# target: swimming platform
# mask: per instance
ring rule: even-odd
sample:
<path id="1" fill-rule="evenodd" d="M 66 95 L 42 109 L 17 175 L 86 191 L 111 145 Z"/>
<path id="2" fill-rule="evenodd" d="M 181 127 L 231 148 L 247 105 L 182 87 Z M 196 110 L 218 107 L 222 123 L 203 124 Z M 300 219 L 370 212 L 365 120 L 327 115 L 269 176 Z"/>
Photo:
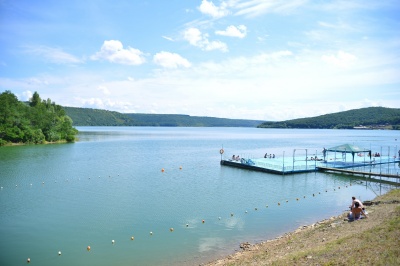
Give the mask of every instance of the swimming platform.
<path id="1" fill-rule="evenodd" d="M 344 156 L 338 157 L 333 157 L 322 159 L 310 159 L 303 155 L 301 156 L 292 156 L 269 158 L 249 158 L 243 157 L 238 160 L 232 159 L 221 159 L 220 163 L 221 165 L 268 173 L 283 175 L 319 171 L 332 171 L 357 174 L 368 174 L 399 178 L 400 174 L 398 168 L 388 173 L 382 173 L 381 169 L 385 164 L 400 163 L 400 157 L 382 156 L 377 157 L 361 156 L 355 156 L 349 159 Z M 350 168 L 361 168 L 363 167 L 370 172 L 355 170 L 347 170 Z M 374 172 L 370 170 L 374 168 Z"/>

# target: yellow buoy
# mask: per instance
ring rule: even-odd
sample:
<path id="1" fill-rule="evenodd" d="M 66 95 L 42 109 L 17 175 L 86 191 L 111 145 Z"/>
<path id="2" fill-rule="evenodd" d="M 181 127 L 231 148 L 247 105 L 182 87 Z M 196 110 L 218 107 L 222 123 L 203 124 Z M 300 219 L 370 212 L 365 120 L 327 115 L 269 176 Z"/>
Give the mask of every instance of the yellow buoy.
<path id="1" fill-rule="evenodd" d="M 170 228 L 170 232 L 173 232 L 175 230 L 172 228 Z"/>
<path id="2" fill-rule="evenodd" d="M 132 235 L 131 240 L 134 240 L 134 236 L 133 237 Z"/>
<path id="3" fill-rule="evenodd" d="M 91 249 L 91 247 L 89 246 L 87 246 L 87 250 L 90 251 Z"/>

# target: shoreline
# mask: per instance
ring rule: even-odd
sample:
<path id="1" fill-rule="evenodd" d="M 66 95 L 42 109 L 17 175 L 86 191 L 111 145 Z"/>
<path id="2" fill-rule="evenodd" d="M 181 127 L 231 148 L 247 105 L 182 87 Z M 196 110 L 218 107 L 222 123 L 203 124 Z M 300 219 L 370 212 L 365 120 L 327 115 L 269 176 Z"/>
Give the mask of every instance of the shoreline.
<path id="1" fill-rule="evenodd" d="M 393 212 L 396 207 L 400 207 L 400 190 L 395 188 L 390 191 L 380 196 L 375 197 L 373 200 L 364 202 L 368 213 L 368 219 L 363 219 L 351 222 L 347 220 L 347 212 L 307 225 L 301 226 L 295 230 L 283 234 L 277 237 L 257 243 L 242 242 L 239 246 L 240 250 L 230 254 L 199 265 L 208 266 L 237 265 L 277 264 L 282 266 L 290 262 L 284 262 L 289 258 L 303 252 L 307 249 L 315 249 L 319 250 L 328 245 L 332 242 L 340 240 L 341 237 L 345 237 L 354 234 L 354 225 L 361 225 L 356 229 L 362 231 L 367 230 L 384 222 L 388 219 L 385 215 Z M 299 263 L 290 263 L 293 264 L 309 265 L 317 263 L 313 259 L 313 255 L 307 255 L 304 261 Z"/>
<path id="2" fill-rule="evenodd" d="M 73 143 L 77 141 L 77 138 L 75 141 L 71 142 L 65 141 L 67 140 L 63 140 L 52 142 L 48 142 L 46 141 L 42 143 L 22 143 L 24 142 L 12 143 L 14 142 L 3 144 L 5 145 L 0 145 L 0 147 L 20 146 L 37 145 L 57 144 Z"/>

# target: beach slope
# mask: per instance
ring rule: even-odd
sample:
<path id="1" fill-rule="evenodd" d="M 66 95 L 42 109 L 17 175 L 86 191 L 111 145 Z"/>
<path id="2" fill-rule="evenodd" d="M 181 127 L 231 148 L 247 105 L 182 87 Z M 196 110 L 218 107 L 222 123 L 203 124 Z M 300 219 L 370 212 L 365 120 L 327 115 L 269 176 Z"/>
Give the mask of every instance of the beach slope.
<path id="1" fill-rule="evenodd" d="M 295 231 L 278 238 L 257 244 L 244 243 L 240 244 L 241 251 L 221 259 L 206 264 L 207 266 L 232 265 L 354 265 L 400 265 L 400 189 L 395 189 L 384 195 L 378 197 L 367 203 L 368 218 L 352 222 L 347 221 L 347 213 L 307 226 L 301 227 Z"/>

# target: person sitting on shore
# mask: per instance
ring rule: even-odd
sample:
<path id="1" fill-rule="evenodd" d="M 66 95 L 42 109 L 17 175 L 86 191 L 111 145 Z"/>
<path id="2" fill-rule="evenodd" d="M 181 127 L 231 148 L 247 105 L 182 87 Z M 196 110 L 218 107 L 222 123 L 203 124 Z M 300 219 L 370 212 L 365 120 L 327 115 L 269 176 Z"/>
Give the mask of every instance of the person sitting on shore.
<path id="1" fill-rule="evenodd" d="M 352 204 L 350 206 L 350 210 L 351 210 L 355 207 L 355 203 L 358 203 L 359 205 L 362 209 L 363 211 L 364 209 L 364 207 L 361 201 L 355 197 L 353 195 L 352 200 Z"/>
<path id="2" fill-rule="evenodd" d="M 362 218 L 361 215 L 362 214 L 365 218 L 369 218 L 367 216 L 361 207 L 359 202 L 355 202 L 355 206 L 354 207 L 348 215 L 348 219 L 352 221 L 353 220 L 358 220 Z"/>

